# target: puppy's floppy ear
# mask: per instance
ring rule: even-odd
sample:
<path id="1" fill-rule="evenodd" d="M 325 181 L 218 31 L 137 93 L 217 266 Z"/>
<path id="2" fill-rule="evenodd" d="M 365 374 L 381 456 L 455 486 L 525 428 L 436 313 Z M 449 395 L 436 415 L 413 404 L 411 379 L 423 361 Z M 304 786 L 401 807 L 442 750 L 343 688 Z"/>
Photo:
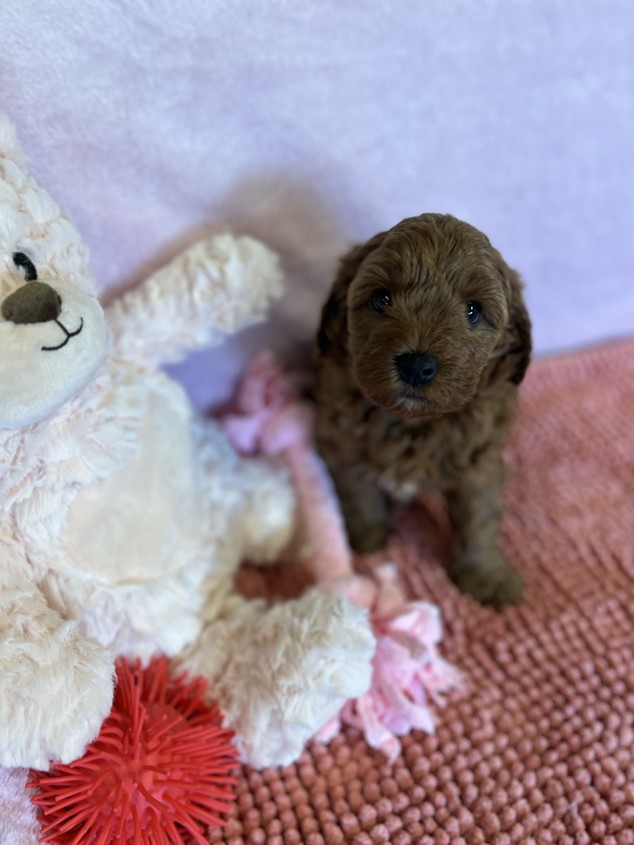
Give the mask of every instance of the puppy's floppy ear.
<path id="1" fill-rule="evenodd" d="M 520 384 L 524 377 L 530 361 L 532 348 L 531 322 L 522 295 L 523 285 L 518 273 L 510 268 L 498 253 L 496 264 L 502 280 L 503 289 L 507 300 L 508 310 L 508 321 L 506 331 L 497 352 L 499 362 L 496 368 L 496 374 L 515 384 Z"/>
<path id="2" fill-rule="evenodd" d="M 320 353 L 324 356 L 334 349 L 344 349 L 347 326 L 347 291 L 363 261 L 382 243 L 387 233 L 383 232 L 376 235 L 364 244 L 356 246 L 345 255 L 341 261 L 337 275 L 331 289 L 329 296 L 322 309 L 317 339 Z"/>
<path id="3" fill-rule="evenodd" d="M 521 295 L 521 287 L 518 285 L 515 297 L 511 302 L 510 324 L 511 330 L 515 343 L 507 355 L 515 357 L 514 370 L 511 380 L 518 385 L 523 380 L 530 362 L 532 350 L 532 341 L 531 324 L 529 316 Z"/>

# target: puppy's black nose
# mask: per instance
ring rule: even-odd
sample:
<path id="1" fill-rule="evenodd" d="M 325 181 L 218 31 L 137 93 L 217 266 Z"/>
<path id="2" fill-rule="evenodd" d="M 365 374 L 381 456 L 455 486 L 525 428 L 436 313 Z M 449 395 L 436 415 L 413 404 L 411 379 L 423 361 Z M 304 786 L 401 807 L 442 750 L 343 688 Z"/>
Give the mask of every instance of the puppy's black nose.
<path id="1" fill-rule="evenodd" d="M 408 384 L 414 386 L 422 385 L 431 383 L 436 375 L 438 367 L 437 359 L 430 353 L 423 353 L 413 352 L 399 355 L 395 359 L 395 365 L 401 379 Z"/>

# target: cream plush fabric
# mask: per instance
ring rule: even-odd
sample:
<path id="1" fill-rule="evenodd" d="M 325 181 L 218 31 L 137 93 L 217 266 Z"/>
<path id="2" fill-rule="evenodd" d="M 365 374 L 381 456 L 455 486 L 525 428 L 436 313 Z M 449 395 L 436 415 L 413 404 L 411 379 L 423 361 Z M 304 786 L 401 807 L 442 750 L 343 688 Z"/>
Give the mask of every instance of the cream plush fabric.
<path id="1" fill-rule="evenodd" d="M 312 594 L 274 607 L 237 597 L 233 588 L 234 572 L 243 559 L 265 562 L 276 558 L 293 533 L 295 501 L 287 474 L 273 463 L 239 457 L 215 423 L 195 416 L 181 388 L 158 368 L 263 317 L 282 288 L 276 256 L 254 239 L 219 234 L 192 247 L 146 281 L 102 310 L 93 292 L 85 249 L 78 233 L 43 190 L 25 173 L 11 124 L 0 118 L 0 545 L 0 764 L 46 768 L 51 760 L 75 759 L 97 732 L 111 705 L 114 655 L 149 657 L 158 651 L 178 658 L 183 666 L 208 677 L 244 760 L 261 767 L 295 760 L 310 736 L 337 712 L 346 699 L 362 694 L 368 688 L 374 643 L 366 614 L 339 597 Z M 56 315 L 28 311 L 28 323 L 5 305 L 10 296 L 29 300 L 34 272 Z M 32 264 L 26 273 L 22 255 Z"/>

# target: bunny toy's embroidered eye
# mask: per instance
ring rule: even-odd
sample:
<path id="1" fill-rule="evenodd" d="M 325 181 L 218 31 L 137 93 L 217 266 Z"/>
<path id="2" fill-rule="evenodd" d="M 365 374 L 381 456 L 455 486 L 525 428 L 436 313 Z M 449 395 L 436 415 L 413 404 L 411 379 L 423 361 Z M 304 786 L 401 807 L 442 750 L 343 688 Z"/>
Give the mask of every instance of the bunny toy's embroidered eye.
<path id="1" fill-rule="evenodd" d="M 36 268 L 32 261 L 22 252 L 17 252 L 13 254 L 13 261 L 16 267 L 24 270 L 24 274 L 26 282 L 36 281 L 38 277 Z"/>

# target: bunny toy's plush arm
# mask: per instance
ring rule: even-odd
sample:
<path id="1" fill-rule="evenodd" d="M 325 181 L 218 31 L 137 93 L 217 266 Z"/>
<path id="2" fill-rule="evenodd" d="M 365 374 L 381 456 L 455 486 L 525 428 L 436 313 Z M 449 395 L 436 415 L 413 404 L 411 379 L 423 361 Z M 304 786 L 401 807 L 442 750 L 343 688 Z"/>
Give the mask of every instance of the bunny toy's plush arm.
<path id="1" fill-rule="evenodd" d="M 246 236 L 239 237 L 223 234 L 200 241 L 182 253 L 135 288 L 113 301 L 105 311 L 113 335 L 115 354 L 149 366 L 176 363 L 192 350 L 210 345 L 248 325 L 263 320 L 270 304 L 282 294 L 282 278 L 277 256 L 258 241 Z"/>
<path id="2" fill-rule="evenodd" d="M 82 754 L 87 743 L 94 739 L 111 707 L 113 687 L 113 659 L 100 645 L 82 636 L 76 623 L 63 621 L 47 604 L 34 581 L 28 577 L 29 566 L 19 545 L 3 534 L 0 540 L 0 765 L 47 769 L 52 759 L 68 762 Z"/>

